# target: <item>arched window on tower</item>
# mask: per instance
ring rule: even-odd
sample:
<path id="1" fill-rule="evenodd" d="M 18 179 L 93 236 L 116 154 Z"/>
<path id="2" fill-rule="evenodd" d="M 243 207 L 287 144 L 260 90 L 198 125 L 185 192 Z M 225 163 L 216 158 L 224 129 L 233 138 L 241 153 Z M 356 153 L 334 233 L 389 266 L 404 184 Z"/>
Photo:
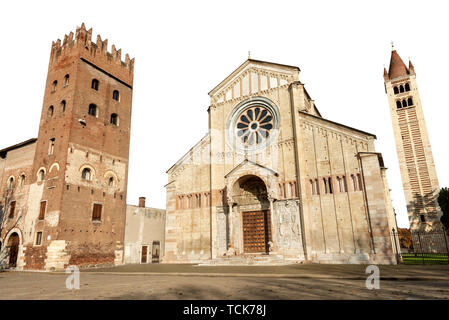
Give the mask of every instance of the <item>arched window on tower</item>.
<path id="1" fill-rule="evenodd" d="M 53 81 L 52 86 L 52 92 L 55 92 L 57 87 L 57 81 L 55 81 L 57 80 Z"/>
<path id="2" fill-rule="evenodd" d="M 54 107 L 52 106 L 51 105 L 48 109 L 47 116 L 47 118 L 50 118 L 48 119 L 52 118 L 54 111 Z"/>
<path id="3" fill-rule="evenodd" d="M 43 169 L 41 169 L 38 173 L 38 181 L 43 181 L 45 178 L 45 173 Z"/>
<path id="4" fill-rule="evenodd" d="M 117 101 L 121 101 L 119 100 L 120 98 L 119 92 L 118 90 L 114 90 L 113 93 L 113 99 Z"/>
<path id="5" fill-rule="evenodd" d="M 400 85 L 400 93 L 403 93 L 404 91 L 404 86 L 402 85 Z"/>
<path id="6" fill-rule="evenodd" d="M 394 89 L 394 94 L 398 94 L 399 92 L 399 90 L 397 86 L 395 86 Z"/>
<path id="7" fill-rule="evenodd" d="M 91 88 L 98 91 L 99 85 L 99 81 L 97 79 L 93 79 L 91 84 Z"/>
<path id="8" fill-rule="evenodd" d="M 66 101 L 64 100 L 62 101 L 61 102 L 61 112 L 64 113 L 66 108 Z"/>
<path id="9" fill-rule="evenodd" d="M 409 97 L 407 102 L 408 106 L 413 106 L 413 102 L 412 97 Z"/>
<path id="10" fill-rule="evenodd" d="M 19 187 L 22 187 L 23 186 L 25 182 L 25 178 L 26 178 L 24 174 L 22 174 L 21 176 L 20 174 L 19 181 Z"/>
<path id="11" fill-rule="evenodd" d="M 118 115 L 114 113 L 112 115 L 111 113 L 110 122 L 111 124 L 117 126 L 118 126 L 119 122 Z"/>
<path id="12" fill-rule="evenodd" d="M 14 178 L 12 177 L 10 177 L 7 183 L 7 189 L 12 189 L 14 186 Z"/>
<path id="13" fill-rule="evenodd" d="M 402 107 L 407 107 L 407 101 L 404 99 L 402 102 Z"/>
<path id="14" fill-rule="evenodd" d="M 114 185 L 114 178 L 112 177 L 110 177 L 108 181 L 108 185 L 109 187 L 113 187 Z"/>
<path id="15" fill-rule="evenodd" d="M 82 179 L 90 181 L 91 179 L 91 170 L 88 168 L 84 168 L 82 172 Z"/>
<path id="16" fill-rule="evenodd" d="M 409 83 L 406 83 L 405 86 L 405 91 L 408 91 L 406 92 L 410 91 L 410 87 Z"/>
<path id="17" fill-rule="evenodd" d="M 397 100 L 399 101 L 396 101 L 397 109 L 403 108 L 402 107 L 401 101 Z"/>
<path id="18" fill-rule="evenodd" d="M 90 104 L 89 106 L 88 113 L 89 115 L 97 117 L 97 106 L 94 104 Z"/>
<path id="19" fill-rule="evenodd" d="M 64 86 L 68 86 L 69 84 L 69 74 L 66 74 L 64 78 Z"/>

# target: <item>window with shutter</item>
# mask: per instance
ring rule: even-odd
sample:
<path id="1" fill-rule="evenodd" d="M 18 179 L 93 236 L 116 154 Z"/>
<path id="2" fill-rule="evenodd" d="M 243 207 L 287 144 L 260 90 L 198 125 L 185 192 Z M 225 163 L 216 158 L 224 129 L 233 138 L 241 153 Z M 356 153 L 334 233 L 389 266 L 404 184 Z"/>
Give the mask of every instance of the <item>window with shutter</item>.
<path id="1" fill-rule="evenodd" d="M 40 203 L 40 207 L 39 218 L 37 219 L 42 220 L 43 220 L 45 216 L 46 206 L 47 202 L 45 201 L 43 201 Z"/>
<path id="2" fill-rule="evenodd" d="M 93 208 L 92 221 L 101 221 L 101 218 L 102 204 L 94 204 Z"/>

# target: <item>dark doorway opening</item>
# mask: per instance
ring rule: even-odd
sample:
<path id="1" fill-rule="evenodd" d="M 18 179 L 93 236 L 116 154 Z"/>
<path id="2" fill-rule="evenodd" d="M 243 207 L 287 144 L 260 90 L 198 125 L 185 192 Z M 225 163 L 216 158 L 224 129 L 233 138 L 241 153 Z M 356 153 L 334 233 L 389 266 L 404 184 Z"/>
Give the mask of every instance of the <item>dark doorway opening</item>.
<path id="1" fill-rule="evenodd" d="M 13 268 L 17 266 L 18 252 L 19 247 L 20 239 L 18 234 L 14 232 L 10 235 L 7 246 L 8 246 L 9 252 L 9 268 Z"/>
<path id="2" fill-rule="evenodd" d="M 160 242 L 158 241 L 153 241 L 152 248 L 152 263 L 159 263 L 160 253 Z"/>

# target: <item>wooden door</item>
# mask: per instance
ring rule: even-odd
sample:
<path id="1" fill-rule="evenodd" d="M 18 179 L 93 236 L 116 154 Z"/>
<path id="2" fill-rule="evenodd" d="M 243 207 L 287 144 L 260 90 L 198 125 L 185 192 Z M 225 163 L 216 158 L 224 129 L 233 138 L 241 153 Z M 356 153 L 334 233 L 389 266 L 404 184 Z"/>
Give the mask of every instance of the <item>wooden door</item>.
<path id="1" fill-rule="evenodd" d="M 17 265 L 18 252 L 20 239 L 17 233 L 13 233 L 10 237 L 8 241 L 9 253 L 9 267 L 16 267 Z"/>
<path id="2" fill-rule="evenodd" d="M 148 246 L 142 246 L 141 259 L 141 263 L 147 263 L 147 256 Z"/>
<path id="3" fill-rule="evenodd" d="M 160 242 L 158 241 L 154 241 L 152 245 L 152 263 L 159 263 L 160 249 Z"/>
<path id="4" fill-rule="evenodd" d="M 247 253 L 259 253 L 268 252 L 269 249 L 268 242 L 271 241 L 271 230 L 270 215 L 268 209 L 263 211 L 259 211 L 243 212 L 243 230 L 244 252 Z"/>

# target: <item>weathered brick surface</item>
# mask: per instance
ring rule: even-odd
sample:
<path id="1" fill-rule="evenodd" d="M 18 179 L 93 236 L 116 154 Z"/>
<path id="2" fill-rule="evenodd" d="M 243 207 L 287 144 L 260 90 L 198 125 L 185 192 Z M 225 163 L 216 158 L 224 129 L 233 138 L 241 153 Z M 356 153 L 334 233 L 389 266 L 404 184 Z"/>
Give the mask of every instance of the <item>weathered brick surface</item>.
<path id="1" fill-rule="evenodd" d="M 24 264 L 27 269 L 43 269 L 62 268 L 69 263 L 83 265 L 122 263 L 126 205 L 127 184 L 134 59 L 130 60 L 127 54 L 122 62 L 121 51 L 112 46 L 112 51 L 107 53 L 107 42 L 98 37 L 94 44 L 91 40 L 92 30 L 86 30 L 83 24 L 75 33 L 71 33 L 61 41 L 52 44 L 50 59 L 37 141 L 8 151 L 4 160 L 0 158 L 1 180 L 0 193 L 5 194 L 5 185 L 11 175 L 17 180 L 22 173 L 27 176 L 24 186 L 13 188 L 16 202 L 16 217 L 22 217 L 19 221 L 9 219 L 1 235 L 4 242 L 13 225 L 21 232 L 21 244 L 26 245 Z M 93 203 L 102 204 L 101 221 L 92 221 Z M 47 201 L 44 220 L 38 220 L 40 201 Z M 92 177 L 89 181 L 81 177 L 84 168 L 90 168 Z M 98 107 L 96 116 L 88 114 L 90 103 Z M 110 120 L 113 113 L 118 114 L 118 126 L 111 124 Z M 37 246 L 35 242 L 37 232 L 42 232 L 42 243 Z M 92 79 L 99 80 L 98 90 L 91 89 Z M 38 180 L 38 173 L 44 169 L 45 177 L 43 181 Z M 113 90 L 119 90 L 119 101 L 113 99 Z M 54 150 L 50 153 L 50 139 L 55 139 Z M 112 176 L 113 184 L 108 182 Z M 52 106 L 53 113 L 48 112 Z M 65 81 L 66 74 L 70 79 Z"/>

